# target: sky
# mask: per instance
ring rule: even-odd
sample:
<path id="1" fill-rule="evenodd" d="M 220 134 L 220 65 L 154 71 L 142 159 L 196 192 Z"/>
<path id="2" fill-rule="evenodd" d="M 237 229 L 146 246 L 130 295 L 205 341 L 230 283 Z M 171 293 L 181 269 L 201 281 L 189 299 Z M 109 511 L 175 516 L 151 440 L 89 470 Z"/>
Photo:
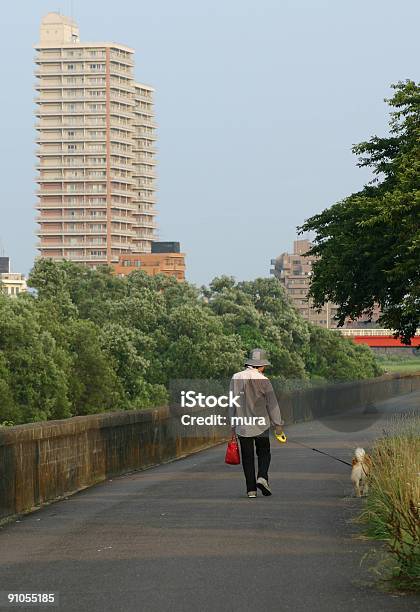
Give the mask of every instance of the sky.
<path id="1" fill-rule="evenodd" d="M 2 9 L 0 116 L 3 120 L 0 143 L 0 251 L 11 257 L 13 271 L 28 273 L 36 256 L 35 190 L 34 45 L 38 40 L 40 20 L 45 13 L 56 10 L 77 20 L 82 42 L 113 41 L 135 48 L 135 78 L 156 88 L 156 118 L 158 125 L 158 220 L 160 240 L 178 240 L 187 257 L 187 279 L 199 285 L 225 273 L 242 280 L 269 276 L 271 259 L 291 248 L 298 224 L 362 187 L 370 178 L 368 169 L 358 169 L 350 148 L 356 143 L 387 131 L 388 109 L 383 99 L 391 95 L 390 84 L 408 78 L 418 80 L 420 2 L 416 0 L 354 0 L 347 2 L 328 0 L 155 0 L 147 3 L 137 0 L 37 0 L 29 2 L 6 2 Z"/>

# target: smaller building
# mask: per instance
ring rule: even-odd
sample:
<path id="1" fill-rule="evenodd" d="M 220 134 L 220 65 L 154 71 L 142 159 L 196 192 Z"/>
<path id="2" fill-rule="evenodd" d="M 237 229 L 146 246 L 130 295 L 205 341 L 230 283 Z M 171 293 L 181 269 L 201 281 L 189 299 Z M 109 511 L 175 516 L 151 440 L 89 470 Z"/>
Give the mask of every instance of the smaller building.
<path id="1" fill-rule="evenodd" d="M 0 290 L 8 295 L 12 297 L 16 297 L 20 293 L 27 291 L 27 287 L 26 280 L 23 274 L 7 272 L 8 273 L 0 273 Z"/>
<path id="2" fill-rule="evenodd" d="M 161 274 L 174 277 L 179 281 L 184 281 L 186 268 L 185 261 L 185 254 L 180 252 L 180 248 L 179 243 L 169 242 L 164 243 L 154 242 L 152 245 L 152 253 L 135 253 L 120 255 L 118 263 L 113 265 L 116 274 L 125 276 L 136 270 L 141 270 L 151 276 Z M 169 252 L 168 247 L 170 246 L 175 251 Z"/>

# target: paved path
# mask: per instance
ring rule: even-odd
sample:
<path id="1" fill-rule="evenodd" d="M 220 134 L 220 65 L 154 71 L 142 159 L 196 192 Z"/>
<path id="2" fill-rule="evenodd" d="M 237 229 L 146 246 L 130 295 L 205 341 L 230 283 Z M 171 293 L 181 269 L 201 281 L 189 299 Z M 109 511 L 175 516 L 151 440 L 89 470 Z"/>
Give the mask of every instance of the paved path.
<path id="1" fill-rule="evenodd" d="M 361 501 L 350 497 L 349 469 L 344 465 L 290 443 L 283 447 L 274 440 L 271 481 L 275 495 L 249 500 L 245 497 L 241 469 L 223 464 L 224 445 L 176 462 L 109 481 L 39 511 L 0 530 L 0 591 L 58 592 L 60 597 L 59 611 L 187 612 L 243 610 L 333 612 L 407 611 L 417 609 L 419 601 L 407 596 L 393 596 L 379 591 L 373 586 L 368 562 L 360 566 L 361 556 L 376 545 L 356 539 L 359 529 L 351 521 L 361 507 Z M 319 423 L 298 424 L 288 428 L 288 435 L 349 460 L 355 444 L 368 445 L 393 412 L 419 409 L 420 392 L 379 404 L 381 419 L 362 432 L 336 432 Z M 342 417 L 335 427 L 349 429 L 351 419 Z"/>

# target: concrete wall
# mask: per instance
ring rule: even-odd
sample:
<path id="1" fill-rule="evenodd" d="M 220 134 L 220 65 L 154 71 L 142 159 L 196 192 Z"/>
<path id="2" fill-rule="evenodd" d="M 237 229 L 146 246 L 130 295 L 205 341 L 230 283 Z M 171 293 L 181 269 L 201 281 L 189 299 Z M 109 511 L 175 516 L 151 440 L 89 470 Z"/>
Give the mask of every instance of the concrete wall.
<path id="1" fill-rule="evenodd" d="M 107 413 L 0 429 L 0 522 L 29 511 L 43 504 L 62 498 L 113 476 L 134 470 L 147 468 L 217 444 L 227 437 L 228 429 L 212 426 L 188 429 L 188 436 L 180 421 L 181 409 L 176 407 L 149 410 Z M 420 389 L 420 375 L 389 375 L 376 379 L 323 387 L 288 393 L 278 393 L 284 419 L 288 423 L 320 417 Z M 195 411 L 198 416 L 213 413 L 213 409 Z"/>

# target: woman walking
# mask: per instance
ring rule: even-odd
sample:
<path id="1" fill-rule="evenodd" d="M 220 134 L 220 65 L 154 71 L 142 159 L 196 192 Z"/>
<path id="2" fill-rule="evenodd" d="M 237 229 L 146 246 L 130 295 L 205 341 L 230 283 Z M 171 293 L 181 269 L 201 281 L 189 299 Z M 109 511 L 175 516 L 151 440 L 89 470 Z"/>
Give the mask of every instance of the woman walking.
<path id="1" fill-rule="evenodd" d="M 257 498 L 257 487 L 265 497 L 272 494 L 269 483 L 268 472 L 271 458 L 269 432 L 272 425 L 277 433 L 281 433 L 283 423 L 278 403 L 272 385 L 264 373 L 265 368 L 271 365 L 264 350 L 256 348 L 251 351 L 249 357 L 245 362 L 245 369 L 235 374 L 232 378 L 230 388 L 233 394 L 239 397 L 237 404 L 230 407 L 229 414 L 232 430 L 232 436 L 237 435 L 240 443 L 243 468 L 246 482 L 247 494 L 249 498 Z M 254 446 L 257 456 L 258 469 L 256 477 Z"/>

